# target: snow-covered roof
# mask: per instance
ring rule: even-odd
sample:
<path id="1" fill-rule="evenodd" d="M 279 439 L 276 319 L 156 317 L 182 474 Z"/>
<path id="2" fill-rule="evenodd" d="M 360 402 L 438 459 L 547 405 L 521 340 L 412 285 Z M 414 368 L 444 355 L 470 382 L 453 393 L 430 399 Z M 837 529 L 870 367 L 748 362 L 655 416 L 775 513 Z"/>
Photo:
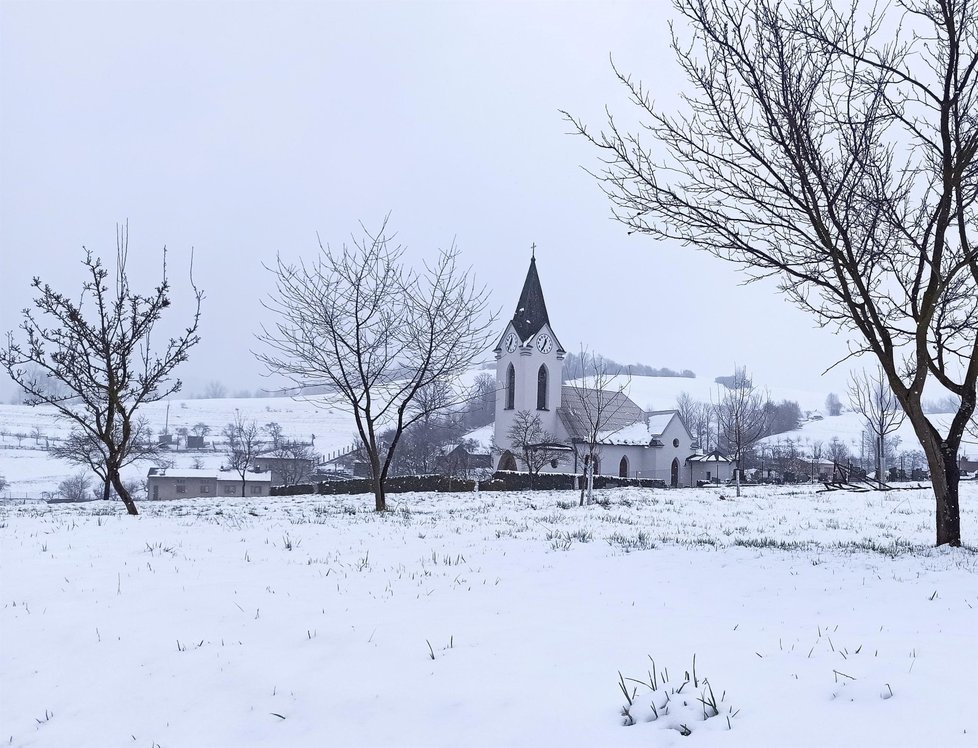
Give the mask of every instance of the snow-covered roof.
<path id="1" fill-rule="evenodd" d="M 657 411 L 648 414 L 648 431 L 651 436 L 660 436 L 666 429 L 676 413 L 673 409 L 666 411 Z"/>
<path id="2" fill-rule="evenodd" d="M 598 437 L 598 441 L 604 443 L 639 445 L 648 445 L 652 439 L 644 420 L 636 422 L 616 431 L 607 431 L 599 432 Z"/>
<path id="3" fill-rule="evenodd" d="M 716 451 L 706 454 L 695 454 L 687 457 L 686 462 L 688 463 L 692 462 L 723 463 L 732 463 L 734 460 Z"/>
<path id="4" fill-rule="evenodd" d="M 494 434 L 494 423 L 490 423 L 467 433 L 463 436 L 459 442 L 449 445 L 444 448 L 443 452 L 447 454 L 464 442 L 470 440 L 476 442 L 476 451 L 488 453 L 491 451 L 491 444 Z"/>
<path id="5" fill-rule="evenodd" d="M 598 436 L 600 442 L 609 444 L 628 445 L 648 445 L 659 439 L 670 423 L 676 415 L 676 411 L 671 410 L 667 411 L 657 411 L 646 414 L 640 419 L 620 428 L 610 429 L 600 432 Z"/>
<path id="6" fill-rule="evenodd" d="M 241 478 L 239 474 L 234 472 L 208 469 L 160 468 L 150 468 L 149 477 L 161 477 L 179 479 L 212 479 L 226 481 L 235 481 L 240 482 Z M 246 481 L 250 483 L 259 482 L 271 482 L 271 472 L 246 472 Z"/>

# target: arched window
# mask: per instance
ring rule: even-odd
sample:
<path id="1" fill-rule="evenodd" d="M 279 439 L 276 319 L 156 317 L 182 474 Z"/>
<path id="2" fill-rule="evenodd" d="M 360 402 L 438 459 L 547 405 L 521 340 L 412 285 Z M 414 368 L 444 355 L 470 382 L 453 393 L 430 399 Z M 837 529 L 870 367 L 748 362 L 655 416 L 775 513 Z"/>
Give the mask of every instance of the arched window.
<path id="1" fill-rule="evenodd" d="M 547 369 L 545 365 L 541 365 L 538 372 L 537 410 L 548 410 L 548 382 L 549 378 Z"/>
<path id="2" fill-rule="evenodd" d="M 502 454 L 498 465 L 498 469 L 504 471 L 517 471 L 517 464 L 514 455 L 507 450 Z"/>
<path id="3" fill-rule="evenodd" d="M 629 466 L 627 456 L 623 456 L 620 462 L 619 469 L 619 477 L 623 478 L 627 478 L 629 473 Z"/>
<path id="4" fill-rule="evenodd" d="M 515 406 L 515 369 L 512 363 L 507 367 L 506 381 L 505 404 L 505 410 L 512 410 Z"/>

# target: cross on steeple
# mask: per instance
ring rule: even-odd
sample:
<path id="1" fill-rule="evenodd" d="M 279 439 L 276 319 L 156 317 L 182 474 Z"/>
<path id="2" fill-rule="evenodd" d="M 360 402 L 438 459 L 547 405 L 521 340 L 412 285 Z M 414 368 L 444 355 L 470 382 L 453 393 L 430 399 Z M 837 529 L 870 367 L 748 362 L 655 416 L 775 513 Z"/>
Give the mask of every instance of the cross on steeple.
<path id="1" fill-rule="evenodd" d="M 521 340 L 527 340 L 549 322 L 547 311 L 534 257 L 531 261 L 523 287 L 512 322 Z M 535 250 L 535 244 L 530 248 Z"/>
<path id="2" fill-rule="evenodd" d="M 535 242 L 531 244 L 531 258 L 535 260 L 535 250 L 536 246 Z"/>

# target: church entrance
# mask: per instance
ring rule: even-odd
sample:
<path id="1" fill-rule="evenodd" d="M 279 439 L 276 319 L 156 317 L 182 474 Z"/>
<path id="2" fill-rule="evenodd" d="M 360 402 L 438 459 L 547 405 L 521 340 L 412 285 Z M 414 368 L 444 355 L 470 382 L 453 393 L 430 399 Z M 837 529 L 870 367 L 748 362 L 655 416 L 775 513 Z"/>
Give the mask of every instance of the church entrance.
<path id="1" fill-rule="evenodd" d="M 678 458 L 674 458 L 671 468 L 671 481 L 670 483 L 671 487 L 675 488 L 679 486 L 679 476 L 680 466 Z"/>
<path id="2" fill-rule="evenodd" d="M 510 451 L 505 451 L 502 455 L 499 462 L 498 470 L 505 471 L 517 471 L 517 464 L 514 456 Z"/>
<path id="3" fill-rule="evenodd" d="M 619 477 L 624 478 L 628 478 L 629 467 L 628 463 L 627 456 L 623 456 L 620 462 L 619 469 Z"/>

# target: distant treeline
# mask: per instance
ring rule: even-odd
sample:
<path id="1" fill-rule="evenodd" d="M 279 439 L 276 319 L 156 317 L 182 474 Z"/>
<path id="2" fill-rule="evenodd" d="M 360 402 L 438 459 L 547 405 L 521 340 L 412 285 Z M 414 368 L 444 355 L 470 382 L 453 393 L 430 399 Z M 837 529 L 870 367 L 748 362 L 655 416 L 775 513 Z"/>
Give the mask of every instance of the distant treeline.
<path id="1" fill-rule="evenodd" d="M 606 357 L 597 354 L 597 358 L 607 367 L 607 371 L 612 374 L 618 373 L 636 376 L 686 378 L 695 378 L 696 374 L 688 369 L 677 371 L 666 367 L 658 368 L 639 363 L 629 364 L 623 364 Z M 584 367 L 580 354 L 568 353 L 563 363 L 563 376 L 565 380 L 572 380 L 581 378 L 585 376 Z"/>

